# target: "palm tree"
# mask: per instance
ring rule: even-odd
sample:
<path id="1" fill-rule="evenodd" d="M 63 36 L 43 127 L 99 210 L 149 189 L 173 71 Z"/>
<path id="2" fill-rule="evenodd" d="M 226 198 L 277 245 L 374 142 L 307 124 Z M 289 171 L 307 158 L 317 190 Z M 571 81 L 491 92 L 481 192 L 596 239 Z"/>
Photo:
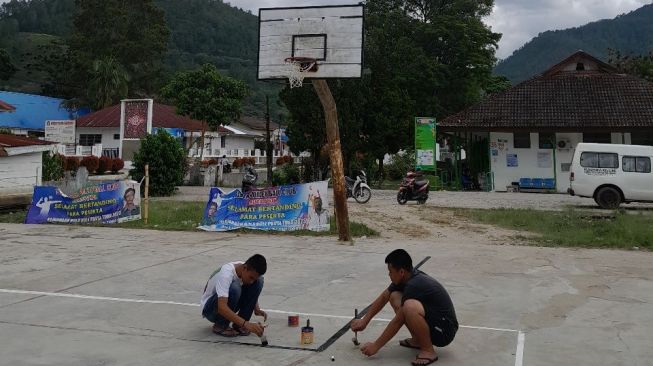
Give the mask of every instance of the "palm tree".
<path id="1" fill-rule="evenodd" d="M 113 57 L 109 56 L 95 61 L 93 63 L 91 78 L 88 88 L 89 103 L 96 109 L 101 109 L 109 106 L 128 96 L 128 89 L 129 75 L 123 66 Z"/>

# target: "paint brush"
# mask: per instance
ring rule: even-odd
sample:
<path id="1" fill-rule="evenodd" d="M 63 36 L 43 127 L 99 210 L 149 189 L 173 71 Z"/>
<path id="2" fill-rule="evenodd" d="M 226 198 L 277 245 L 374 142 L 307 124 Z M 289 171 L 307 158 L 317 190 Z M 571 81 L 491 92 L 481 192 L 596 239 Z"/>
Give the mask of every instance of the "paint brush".
<path id="1" fill-rule="evenodd" d="M 355 337 L 352 338 L 352 341 L 355 346 L 359 346 L 360 344 L 357 338 L 357 331 L 355 331 Z M 355 318 L 353 319 L 357 319 L 358 317 L 358 309 L 355 309 Z"/>

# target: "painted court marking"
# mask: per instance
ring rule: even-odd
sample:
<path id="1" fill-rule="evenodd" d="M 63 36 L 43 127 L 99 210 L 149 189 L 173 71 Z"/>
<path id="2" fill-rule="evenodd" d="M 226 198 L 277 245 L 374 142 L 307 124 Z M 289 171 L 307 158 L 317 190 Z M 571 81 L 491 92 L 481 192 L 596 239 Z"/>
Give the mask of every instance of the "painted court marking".
<path id="1" fill-rule="evenodd" d="M 31 295 L 70 298 L 90 300 L 116 302 L 155 304 L 200 307 L 199 303 L 187 303 L 170 301 L 150 300 L 109 297 L 64 293 L 22 290 L 10 289 L 0 289 L 0 293 Z M 460 328 L 465 328 L 492 331 L 517 333 L 517 344 L 515 356 L 515 366 L 523 366 L 523 356 L 525 340 L 525 333 L 519 330 L 513 329 L 464 325 L 460 325 Z M 325 314 L 294 312 L 279 310 L 270 310 L 266 309 L 266 312 L 280 314 L 284 314 L 341 319 L 351 320 L 353 316 L 346 316 Z M 375 318 L 375 321 L 388 322 L 392 319 Z M 314 351 L 317 349 L 300 348 L 297 350 Z M 278 346 L 277 348 L 291 349 L 290 347 Z M 241 343 L 244 345 L 252 345 L 248 343 Z"/>

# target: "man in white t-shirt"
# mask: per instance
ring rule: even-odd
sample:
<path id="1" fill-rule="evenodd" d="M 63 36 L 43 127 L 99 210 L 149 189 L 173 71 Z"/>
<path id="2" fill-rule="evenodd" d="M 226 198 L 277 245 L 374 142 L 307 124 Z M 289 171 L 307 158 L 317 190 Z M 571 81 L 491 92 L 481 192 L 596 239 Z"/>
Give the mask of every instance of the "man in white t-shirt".
<path id="1" fill-rule="evenodd" d="M 267 320 L 267 313 L 259 308 L 258 300 L 264 284 L 263 276 L 267 269 L 266 259 L 261 254 L 255 254 L 245 262 L 236 261 L 225 264 L 212 274 L 205 287 L 201 300 L 202 316 L 213 323 L 213 333 L 227 337 L 231 337 L 253 333 L 259 336 L 263 334 L 263 327 L 258 323 L 249 322 L 253 313 Z"/>

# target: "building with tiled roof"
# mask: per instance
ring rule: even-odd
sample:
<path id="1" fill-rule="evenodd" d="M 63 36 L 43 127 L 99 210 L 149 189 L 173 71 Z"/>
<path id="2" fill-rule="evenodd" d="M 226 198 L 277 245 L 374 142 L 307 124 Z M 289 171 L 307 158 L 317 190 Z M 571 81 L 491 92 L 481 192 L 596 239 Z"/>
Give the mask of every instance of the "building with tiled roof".
<path id="1" fill-rule="evenodd" d="M 19 136 L 7 134 L 0 134 L 0 197 L 6 198 L 12 195 L 32 192 L 34 185 L 41 184 L 42 158 L 42 152 L 47 151 L 51 151 L 54 143 L 24 136 Z M 0 200 L 0 206 L 6 204 L 5 200 Z"/>
<path id="2" fill-rule="evenodd" d="M 540 75 L 516 85 L 506 91 L 492 95 L 475 105 L 438 122 L 438 133 L 451 135 L 467 141 L 468 160 L 477 160 L 469 166 L 488 166 L 494 179 L 494 191 L 504 191 L 520 182 L 537 182 L 536 186 L 519 188 L 549 188 L 565 193 L 569 185 L 569 165 L 576 145 L 580 142 L 590 142 L 653 145 L 653 83 L 633 76 L 619 73 L 615 68 L 582 51 L 578 51 Z M 478 148 L 479 144 L 485 144 L 486 148 Z M 476 171 L 473 176 L 486 172 Z"/>

